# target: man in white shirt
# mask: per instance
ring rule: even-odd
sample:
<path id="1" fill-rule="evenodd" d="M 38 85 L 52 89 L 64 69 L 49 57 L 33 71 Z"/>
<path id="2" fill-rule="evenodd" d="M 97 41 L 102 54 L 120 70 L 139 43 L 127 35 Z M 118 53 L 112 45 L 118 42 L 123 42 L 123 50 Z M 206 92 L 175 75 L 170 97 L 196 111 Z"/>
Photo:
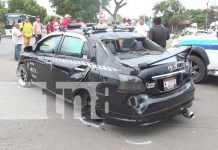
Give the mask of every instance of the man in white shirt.
<path id="1" fill-rule="evenodd" d="M 122 21 L 120 25 L 121 27 L 125 27 L 129 26 L 129 25 L 127 21 L 125 16 L 124 18 L 123 16 Z"/>
<path id="2" fill-rule="evenodd" d="M 102 14 L 100 14 L 98 20 L 99 18 L 99 23 L 95 26 L 98 28 L 108 28 L 108 26 L 105 22 L 105 16 Z"/>
<path id="3" fill-rule="evenodd" d="M 12 38 L 15 45 L 15 54 L 14 56 L 16 61 L 17 61 L 19 60 L 22 47 L 23 40 L 22 38 L 22 34 L 20 30 L 19 29 L 19 24 L 17 23 L 15 23 L 12 29 Z"/>
<path id="4" fill-rule="evenodd" d="M 40 39 L 41 41 L 42 35 L 42 25 L 40 21 L 40 16 L 38 16 L 37 15 L 36 20 L 33 24 L 33 33 L 35 36 L 35 43 L 37 43 Z"/>
<path id="5" fill-rule="evenodd" d="M 135 32 L 136 32 L 140 34 L 145 37 L 148 37 L 149 28 L 145 23 L 144 18 L 140 18 L 139 22 L 136 27 Z"/>

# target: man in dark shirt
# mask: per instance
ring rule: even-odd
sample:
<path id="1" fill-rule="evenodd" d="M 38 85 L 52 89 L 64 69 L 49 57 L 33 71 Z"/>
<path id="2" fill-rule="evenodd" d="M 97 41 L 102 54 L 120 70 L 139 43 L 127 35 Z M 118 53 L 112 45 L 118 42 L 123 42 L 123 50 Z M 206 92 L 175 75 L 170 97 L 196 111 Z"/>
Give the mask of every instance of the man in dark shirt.
<path id="1" fill-rule="evenodd" d="M 166 41 L 169 40 L 170 37 L 168 29 L 167 29 L 163 26 L 161 24 L 161 18 L 159 17 L 157 17 L 153 19 L 153 27 L 150 29 L 149 34 L 149 39 L 156 43 L 157 44 L 164 48 L 166 48 Z"/>

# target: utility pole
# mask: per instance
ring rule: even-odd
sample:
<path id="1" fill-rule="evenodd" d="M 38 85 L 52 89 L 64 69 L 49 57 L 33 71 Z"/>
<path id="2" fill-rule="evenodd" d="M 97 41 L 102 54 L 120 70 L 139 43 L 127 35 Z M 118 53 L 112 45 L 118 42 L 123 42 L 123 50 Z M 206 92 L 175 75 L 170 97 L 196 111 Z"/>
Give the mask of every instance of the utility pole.
<path id="1" fill-rule="evenodd" d="M 103 0 L 98 0 L 100 4 L 99 9 L 100 13 L 102 10 L 102 6 Z"/>
<path id="2" fill-rule="evenodd" d="M 206 15 L 206 30 L 208 27 L 208 19 L 209 7 L 209 0 L 208 0 L 207 4 L 207 8 L 206 12 L 207 10 Z"/>
<path id="3" fill-rule="evenodd" d="M 217 21 L 218 17 L 218 6 L 216 1 L 215 3 L 215 14 L 216 12 L 215 19 L 215 26 L 217 26 L 217 23 L 218 19 Z"/>

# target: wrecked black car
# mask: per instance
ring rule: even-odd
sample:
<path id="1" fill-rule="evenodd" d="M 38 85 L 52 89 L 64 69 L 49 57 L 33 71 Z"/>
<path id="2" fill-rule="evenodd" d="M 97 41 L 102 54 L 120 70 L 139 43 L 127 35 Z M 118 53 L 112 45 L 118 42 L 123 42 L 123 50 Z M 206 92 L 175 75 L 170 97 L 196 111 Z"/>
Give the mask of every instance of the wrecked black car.
<path id="1" fill-rule="evenodd" d="M 192 49 L 191 46 L 180 47 L 169 53 L 151 41 L 134 32 L 126 32 L 126 30 L 109 30 L 92 29 L 79 29 L 63 32 L 57 32 L 50 34 L 33 46 L 29 46 L 25 48 L 20 60 L 17 70 L 17 75 L 18 83 L 24 87 L 28 87 L 32 83 L 44 82 L 47 83 L 46 89 L 54 93 L 63 94 L 66 99 L 72 101 L 79 95 L 81 99 L 82 113 L 84 117 L 89 117 L 93 115 L 93 119 L 100 118 L 108 123 L 134 125 L 144 125 L 161 121 L 177 115 L 183 114 L 186 118 L 191 118 L 194 114 L 189 111 L 193 101 L 195 88 L 191 76 L 192 69 L 190 64 L 187 59 Z M 66 87 L 57 87 L 58 83 L 65 83 Z M 92 101 L 94 95 L 96 95 L 96 101 Z M 75 83 L 74 86 L 66 83 Z M 95 85 L 90 83 L 97 83 Z"/>

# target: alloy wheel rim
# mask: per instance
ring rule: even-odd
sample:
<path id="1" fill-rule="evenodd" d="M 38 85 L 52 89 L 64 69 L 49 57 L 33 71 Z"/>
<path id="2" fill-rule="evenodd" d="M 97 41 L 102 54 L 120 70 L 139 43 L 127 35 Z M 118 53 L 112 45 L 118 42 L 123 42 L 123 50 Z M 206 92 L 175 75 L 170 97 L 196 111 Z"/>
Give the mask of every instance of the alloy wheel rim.
<path id="1" fill-rule="evenodd" d="M 200 68 L 197 64 L 193 63 L 192 64 L 192 76 L 196 78 L 198 75 L 199 77 Z"/>
<path id="2" fill-rule="evenodd" d="M 17 71 L 17 75 L 18 81 L 21 86 L 25 86 L 27 83 L 28 82 L 27 77 L 27 73 L 25 69 L 21 67 L 19 67 Z"/>

